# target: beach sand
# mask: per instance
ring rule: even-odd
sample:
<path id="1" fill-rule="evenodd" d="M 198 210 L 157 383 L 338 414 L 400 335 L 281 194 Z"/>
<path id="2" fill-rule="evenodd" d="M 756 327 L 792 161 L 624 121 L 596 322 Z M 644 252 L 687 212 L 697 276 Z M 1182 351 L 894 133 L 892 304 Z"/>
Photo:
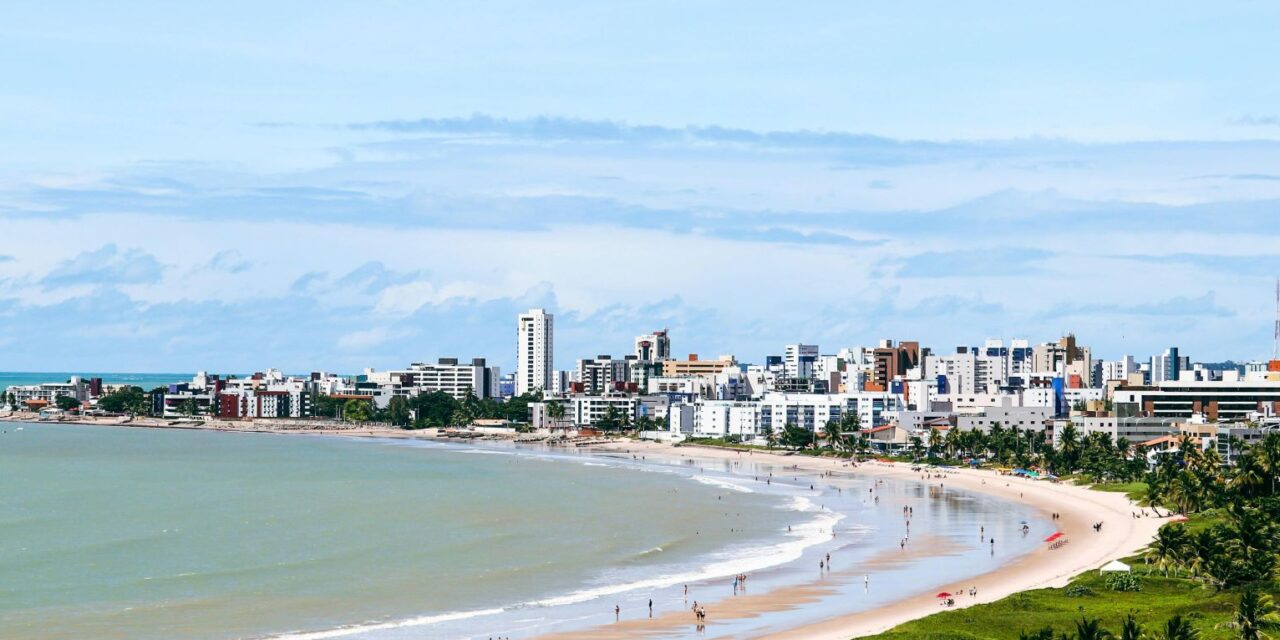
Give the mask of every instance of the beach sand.
<path id="1" fill-rule="evenodd" d="M 1052 551 L 1047 544 L 1031 554 L 982 574 L 960 581 L 964 587 L 977 586 L 978 596 L 957 595 L 953 609 L 991 602 L 1025 590 L 1064 586 L 1075 575 L 1132 554 L 1147 546 L 1166 519 L 1153 517 L 1133 518 L 1133 512 L 1141 510 L 1120 493 L 1093 491 L 1085 487 L 1005 476 L 990 470 L 947 469 L 945 478 L 928 478 L 930 484 L 981 493 L 1024 504 L 1048 514 L 1059 513 L 1058 528 L 1071 542 Z M 596 447 L 611 452 L 639 453 L 708 461 L 740 460 L 749 457 L 752 462 L 798 468 L 803 472 L 922 481 L 922 474 L 901 463 L 866 462 L 855 467 L 840 459 L 756 452 L 748 453 L 708 447 L 673 447 L 665 444 L 627 442 Z M 823 622 L 772 633 L 767 637 L 791 640 L 835 640 L 874 634 L 942 610 L 935 593 L 956 587 L 953 580 L 929 586 L 893 604 L 855 613 L 836 616 Z M 701 602 L 708 610 L 704 634 L 716 638 L 716 622 L 757 617 L 770 613 L 811 605 L 833 592 L 833 586 L 816 583 L 776 589 L 768 592 Z M 615 639 L 657 637 L 691 630 L 697 625 L 692 611 L 663 614 L 652 618 L 630 619 L 577 632 L 550 634 L 543 638 L 573 640 L 589 638 Z M 945 555 L 946 550 L 930 545 L 914 545 L 910 555 L 883 559 L 888 562 Z M 877 559 L 849 570 L 852 575 L 873 571 Z M 1096 533 L 1091 526 L 1100 520 L 1105 525 Z"/>

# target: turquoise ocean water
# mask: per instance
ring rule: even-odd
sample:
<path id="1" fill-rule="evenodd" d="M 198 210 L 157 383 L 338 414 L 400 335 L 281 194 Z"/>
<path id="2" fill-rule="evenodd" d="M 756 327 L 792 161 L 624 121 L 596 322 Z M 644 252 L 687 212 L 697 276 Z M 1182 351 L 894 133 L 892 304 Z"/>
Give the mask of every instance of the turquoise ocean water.
<path id="1" fill-rule="evenodd" d="M 0 394 L 9 386 L 31 385 L 49 382 L 67 382 L 73 375 L 86 379 L 97 377 L 103 379 L 104 384 L 130 384 L 149 390 L 155 387 L 177 382 L 191 381 L 192 374 L 174 373 L 131 373 L 105 372 L 0 372 Z"/>

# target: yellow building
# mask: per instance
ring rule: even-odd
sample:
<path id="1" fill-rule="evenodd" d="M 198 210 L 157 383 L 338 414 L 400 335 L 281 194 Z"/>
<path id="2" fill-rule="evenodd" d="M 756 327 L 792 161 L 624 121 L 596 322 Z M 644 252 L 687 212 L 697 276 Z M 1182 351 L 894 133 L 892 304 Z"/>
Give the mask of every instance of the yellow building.
<path id="1" fill-rule="evenodd" d="M 678 377 L 708 375 L 715 375 L 728 368 L 736 366 L 736 359 L 732 356 L 722 356 L 716 360 L 699 360 L 697 354 L 690 354 L 688 360 L 667 360 L 662 362 L 663 375 L 667 377 Z"/>

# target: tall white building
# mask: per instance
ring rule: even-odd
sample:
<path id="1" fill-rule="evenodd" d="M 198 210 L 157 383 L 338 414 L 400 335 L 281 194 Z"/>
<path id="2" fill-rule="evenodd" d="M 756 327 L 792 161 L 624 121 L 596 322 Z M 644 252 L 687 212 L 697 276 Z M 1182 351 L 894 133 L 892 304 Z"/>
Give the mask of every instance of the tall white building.
<path id="1" fill-rule="evenodd" d="M 517 346 L 516 394 L 524 394 L 536 390 L 550 391 L 554 388 L 553 379 L 553 315 L 539 308 L 520 315 L 518 319 Z"/>
<path id="2" fill-rule="evenodd" d="M 1131 374 L 1139 372 L 1138 364 L 1132 355 L 1125 355 L 1121 359 L 1112 361 L 1102 361 L 1102 382 L 1117 380 L 1127 381 Z"/>
<path id="3" fill-rule="evenodd" d="M 815 373 L 815 364 L 819 354 L 819 345 L 791 344 L 785 346 L 784 365 L 784 375 L 789 378 L 812 378 Z"/>
<path id="4" fill-rule="evenodd" d="M 1191 369 L 1189 357 L 1181 356 L 1177 347 L 1169 347 L 1162 356 L 1152 356 L 1150 363 L 1150 382 L 1154 385 L 1168 381 L 1176 381 L 1180 379 L 1182 371 Z"/>
<path id="5" fill-rule="evenodd" d="M 653 333 L 635 337 L 635 346 L 634 353 L 638 361 L 645 363 L 658 362 L 671 359 L 670 342 L 668 331 L 664 329 Z"/>

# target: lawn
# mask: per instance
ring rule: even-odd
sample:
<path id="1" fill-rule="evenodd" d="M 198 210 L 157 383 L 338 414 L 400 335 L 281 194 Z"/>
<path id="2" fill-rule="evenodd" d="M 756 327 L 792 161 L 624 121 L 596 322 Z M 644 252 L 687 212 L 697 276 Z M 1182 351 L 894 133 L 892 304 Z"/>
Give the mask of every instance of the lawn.
<path id="1" fill-rule="evenodd" d="M 1163 577 L 1156 573 L 1148 576 L 1140 558 L 1126 560 L 1141 579 L 1142 589 L 1138 592 L 1115 592 L 1107 588 L 1102 577 L 1095 571 L 1077 576 L 1068 587 L 1061 589 L 1043 589 L 1020 593 L 990 604 L 943 612 L 898 626 L 888 632 L 870 637 L 876 640 L 1016 640 L 1022 631 L 1032 631 L 1051 625 L 1058 632 L 1074 633 L 1074 623 L 1082 617 L 1101 618 L 1104 627 L 1117 633 L 1124 616 L 1131 612 L 1150 632 L 1172 615 L 1180 614 L 1200 630 L 1202 640 L 1225 640 L 1236 637 L 1230 629 L 1214 628 L 1232 616 L 1238 596 L 1236 592 L 1215 592 L 1189 580 Z M 1090 591 L 1085 595 L 1066 595 L 1080 592 L 1079 586 Z"/>

